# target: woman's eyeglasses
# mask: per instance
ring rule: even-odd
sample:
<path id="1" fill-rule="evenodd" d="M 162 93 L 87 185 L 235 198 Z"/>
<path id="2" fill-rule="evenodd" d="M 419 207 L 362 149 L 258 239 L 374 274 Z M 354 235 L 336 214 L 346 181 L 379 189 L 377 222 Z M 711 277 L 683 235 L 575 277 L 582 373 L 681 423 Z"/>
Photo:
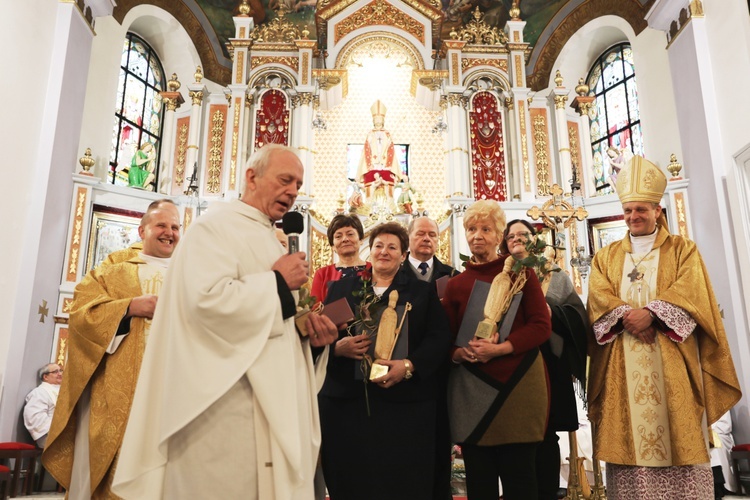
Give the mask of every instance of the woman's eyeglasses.
<path id="1" fill-rule="evenodd" d="M 523 232 L 519 233 L 510 233 L 505 237 L 505 241 L 509 242 L 520 238 L 527 239 L 529 238 L 530 234 L 529 232 Z"/>

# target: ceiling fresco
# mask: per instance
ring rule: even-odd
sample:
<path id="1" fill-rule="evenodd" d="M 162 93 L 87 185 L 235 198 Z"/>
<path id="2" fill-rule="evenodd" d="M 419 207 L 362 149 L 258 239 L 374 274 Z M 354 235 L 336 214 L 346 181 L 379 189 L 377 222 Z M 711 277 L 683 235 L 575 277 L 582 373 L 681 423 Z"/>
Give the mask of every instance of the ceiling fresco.
<path id="1" fill-rule="evenodd" d="M 521 17 L 525 22 L 524 39 L 533 47 L 527 65 L 528 84 L 534 91 L 547 87 L 553 64 L 565 43 L 575 31 L 587 22 L 604 15 L 617 15 L 628 21 L 638 35 L 647 25 L 644 17 L 655 0 L 520 0 Z M 129 9 L 144 3 L 156 5 L 170 12 L 187 30 L 195 44 L 203 63 L 206 77 L 221 84 L 228 84 L 232 65 L 225 43 L 234 35 L 233 16 L 238 14 L 239 0 L 118 0 L 113 16 L 121 22 Z M 479 7 L 487 24 L 503 29 L 513 0 L 439 0 L 444 16 L 440 38 L 446 39 L 453 28 L 463 25 L 471 19 L 474 10 Z M 317 39 L 316 26 L 316 10 L 318 4 L 330 4 L 339 0 L 248 0 L 256 26 L 270 21 L 277 17 L 276 11 L 282 6 L 288 10 L 286 17 L 301 29 L 306 28 L 311 39 Z M 422 1 L 432 4 L 429 0 Z"/>

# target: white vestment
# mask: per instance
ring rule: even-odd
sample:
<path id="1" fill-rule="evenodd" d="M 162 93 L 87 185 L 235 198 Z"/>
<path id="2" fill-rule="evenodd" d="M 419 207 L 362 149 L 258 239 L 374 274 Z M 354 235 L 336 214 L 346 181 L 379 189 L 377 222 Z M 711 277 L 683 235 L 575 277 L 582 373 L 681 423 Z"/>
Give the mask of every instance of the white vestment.
<path id="1" fill-rule="evenodd" d="M 183 477 L 198 490 L 191 496 L 223 498 L 222 491 L 240 482 L 246 489 L 245 499 L 308 500 L 313 498 L 313 479 L 320 442 L 317 391 L 323 381 L 328 349 L 317 362 L 321 372 L 316 374 L 308 341 L 299 339 L 292 317 L 284 321 L 272 265 L 284 254 L 268 216 L 238 200 L 220 206 L 193 222 L 173 256 L 153 322 L 112 489 L 125 499 L 178 498 L 170 477 Z M 204 443 L 207 454 L 236 446 L 232 432 L 242 426 L 241 439 L 256 459 L 245 461 L 230 454 L 220 457 L 206 456 L 200 467 L 193 467 L 194 458 L 173 464 L 199 437 L 208 424 L 228 437 L 220 443 Z M 237 412 L 224 412 L 239 406 L 246 408 L 239 425 Z M 170 470 L 184 465 L 183 471 Z"/>
<path id="2" fill-rule="evenodd" d="M 49 431 L 60 388 L 60 384 L 52 384 L 43 382 L 26 396 L 26 402 L 23 413 L 25 426 L 35 441 L 45 438 Z M 43 448 L 44 443 L 37 443 Z"/>

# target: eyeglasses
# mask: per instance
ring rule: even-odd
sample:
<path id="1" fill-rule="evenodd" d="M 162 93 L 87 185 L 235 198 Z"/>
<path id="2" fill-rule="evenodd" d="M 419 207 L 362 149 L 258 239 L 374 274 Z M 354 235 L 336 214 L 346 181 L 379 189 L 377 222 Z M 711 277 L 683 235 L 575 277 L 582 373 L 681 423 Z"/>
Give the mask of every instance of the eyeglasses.
<path id="1" fill-rule="evenodd" d="M 54 374 L 63 373 L 63 369 L 56 369 L 58 370 L 48 372 L 43 375 Z"/>
<path id="2" fill-rule="evenodd" d="M 513 241 L 513 240 L 522 238 L 527 239 L 529 238 L 530 234 L 529 232 L 522 232 L 518 233 L 510 233 L 506 235 L 505 240 L 508 242 Z"/>

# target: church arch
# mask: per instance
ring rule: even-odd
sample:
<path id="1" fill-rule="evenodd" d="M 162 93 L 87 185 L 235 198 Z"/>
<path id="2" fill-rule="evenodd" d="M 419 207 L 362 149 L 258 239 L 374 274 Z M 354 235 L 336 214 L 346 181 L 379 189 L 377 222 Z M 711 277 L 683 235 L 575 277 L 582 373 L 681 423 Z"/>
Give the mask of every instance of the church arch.
<path id="1" fill-rule="evenodd" d="M 343 47 L 336 57 L 335 68 L 345 68 L 351 64 L 359 64 L 356 58 L 356 54 L 365 50 L 377 55 L 388 57 L 393 52 L 399 52 L 405 55 L 405 60 L 399 63 L 411 65 L 413 69 L 420 70 L 424 69 L 424 62 L 419 52 L 413 44 L 403 36 L 387 31 L 373 31 L 358 36 L 347 43 Z"/>

